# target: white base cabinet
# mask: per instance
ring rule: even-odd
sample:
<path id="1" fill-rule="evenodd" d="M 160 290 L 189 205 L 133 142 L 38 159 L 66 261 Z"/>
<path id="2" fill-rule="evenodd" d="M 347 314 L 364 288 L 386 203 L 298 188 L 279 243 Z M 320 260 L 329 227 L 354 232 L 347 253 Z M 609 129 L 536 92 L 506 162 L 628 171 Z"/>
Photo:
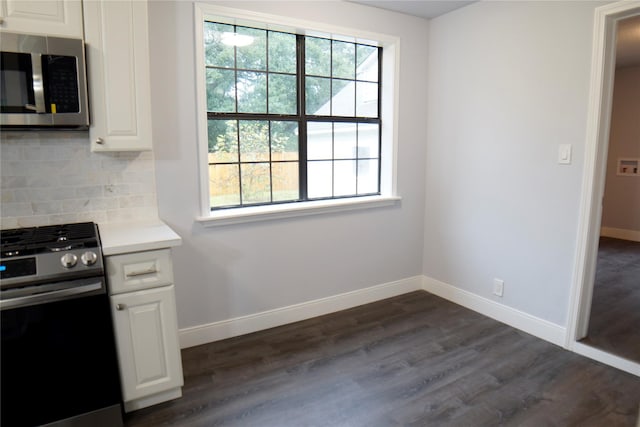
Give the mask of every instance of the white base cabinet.
<path id="1" fill-rule="evenodd" d="M 181 396 L 183 377 L 178 335 L 174 285 L 166 282 L 173 280 L 168 248 L 163 250 L 140 252 L 106 257 L 106 267 L 120 370 L 122 390 L 125 409 L 128 412 Z"/>
<path id="2" fill-rule="evenodd" d="M 131 401 L 181 386 L 183 382 L 179 349 L 176 332 L 177 328 L 174 289 L 174 285 L 159 288 L 111 296 L 111 303 L 114 310 L 114 318 L 124 401 Z"/>

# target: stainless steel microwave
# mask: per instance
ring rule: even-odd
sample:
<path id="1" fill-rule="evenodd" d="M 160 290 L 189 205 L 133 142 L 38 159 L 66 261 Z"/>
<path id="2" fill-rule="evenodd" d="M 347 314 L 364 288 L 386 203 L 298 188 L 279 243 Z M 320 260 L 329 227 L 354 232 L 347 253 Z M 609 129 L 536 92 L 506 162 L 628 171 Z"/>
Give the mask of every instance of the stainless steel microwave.
<path id="1" fill-rule="evenodd" d="M 79 39 L 75 39 L 1 32 L 0 37 L 0 125 L 3 130 L 20 129 L 62 128 L 67 129 L 87 129 L 89 124 L 84 41 Z"/>

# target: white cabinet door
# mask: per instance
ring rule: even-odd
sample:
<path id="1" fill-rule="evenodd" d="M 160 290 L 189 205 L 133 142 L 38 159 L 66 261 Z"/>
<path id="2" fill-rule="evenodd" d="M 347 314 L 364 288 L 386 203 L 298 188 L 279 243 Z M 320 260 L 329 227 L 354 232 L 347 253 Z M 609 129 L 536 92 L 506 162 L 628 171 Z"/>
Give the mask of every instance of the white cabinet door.
<path id="1" fill-rule="evenodd" d="M 174 285 L 158 288 L 110 296 L 114 319 L 123 393 L 123 398 L 125 402 L 144 397 L 183 385 L 182 367 L 177 334 L 177 323 L 175 305 Z"/>
<path id="2" fill-rule="evenodd" d="M 83 27 L 82 0 L 0 0 L 0 30 L 11 32 L 27 33 L 83 39 Z"/>
<path id="3" fill-rule="evenodd" d="M 148 31 L 148 13 L 146 0 L 93 0 L 84 2 L 85 37 L 90 97 L 90 113 L 91 117 L 90 136 L 93 151 L 143 151 L 152 149 L 149 54 Z"/>

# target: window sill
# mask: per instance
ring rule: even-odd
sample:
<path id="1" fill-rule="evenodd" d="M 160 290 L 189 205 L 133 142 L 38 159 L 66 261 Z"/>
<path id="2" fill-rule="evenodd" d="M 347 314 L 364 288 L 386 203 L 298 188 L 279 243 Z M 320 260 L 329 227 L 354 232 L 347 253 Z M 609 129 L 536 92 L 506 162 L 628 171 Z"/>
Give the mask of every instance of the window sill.
<path id="1" fill-rule="evenodd" d="M 314 201 L 276 205 L 239 208 L 211 212 L 208 216 L 197 217 L 196 221 L 206 227 L 210 227 L 261 221 L 320 214 L 365 209 L 395 205 L 402 199 L 397 196 L 371 196 L 366 197 L 347 199 Z"/>

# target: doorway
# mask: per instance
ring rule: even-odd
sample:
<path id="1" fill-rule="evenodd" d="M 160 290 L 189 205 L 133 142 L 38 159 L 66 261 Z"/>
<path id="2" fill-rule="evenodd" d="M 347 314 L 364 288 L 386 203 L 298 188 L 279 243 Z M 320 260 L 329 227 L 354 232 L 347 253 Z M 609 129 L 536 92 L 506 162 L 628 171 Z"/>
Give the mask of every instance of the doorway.
<path id="1" fill-rule="evenodd" d="M 610 131 L 616 55 L 616 31 L 620 21 L 640 15 L 640 2 L 620 2 L 597 8 L 595 13 L 593 57 L 584 173 L 576 259 L 566 346 L 578 353 L 634 374 L 640 376 L 640 361 L 634 361 L 588 345 L 579 341 L 587 335 L 592 304 L 602 217 L 602 200 L 604 194 Z"/>

